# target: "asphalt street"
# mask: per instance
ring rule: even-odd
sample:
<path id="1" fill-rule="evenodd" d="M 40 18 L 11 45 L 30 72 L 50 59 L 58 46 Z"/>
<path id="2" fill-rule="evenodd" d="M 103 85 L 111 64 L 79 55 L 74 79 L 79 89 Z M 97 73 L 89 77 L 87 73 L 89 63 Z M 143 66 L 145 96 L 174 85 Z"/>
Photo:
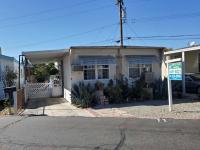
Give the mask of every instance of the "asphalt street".
<path id="1" fill-rule="evenodd" d="M 139 150 L 159 150 L 163 149 L 170 150 L 176 149 L 177 150 L 196 150 L 200 149 L 200 120 L 169 120 L 161 119 L 157 120 L 139 119 L 104 118 L 67 117 L 59 117 L 37 116 L 24 116 L 22 117 L 17 116 L 13 117 L 0 117 L 0 150 Z"/>

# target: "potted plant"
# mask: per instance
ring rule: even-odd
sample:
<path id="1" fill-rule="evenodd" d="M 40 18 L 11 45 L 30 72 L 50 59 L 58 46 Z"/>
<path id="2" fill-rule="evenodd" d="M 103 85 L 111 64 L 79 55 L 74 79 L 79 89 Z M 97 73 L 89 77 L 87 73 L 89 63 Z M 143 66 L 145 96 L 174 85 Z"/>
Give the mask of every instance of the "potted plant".
<path id="1" fill-rule="evenodd" d="M 104 84 L 102 82 L 98 81 L 95 83 L 96 95 L 97 99 L 99 102 L 99 103 L 103 104 L 101 103 L 105 103 L 103 102 L 104 98 Z"/>

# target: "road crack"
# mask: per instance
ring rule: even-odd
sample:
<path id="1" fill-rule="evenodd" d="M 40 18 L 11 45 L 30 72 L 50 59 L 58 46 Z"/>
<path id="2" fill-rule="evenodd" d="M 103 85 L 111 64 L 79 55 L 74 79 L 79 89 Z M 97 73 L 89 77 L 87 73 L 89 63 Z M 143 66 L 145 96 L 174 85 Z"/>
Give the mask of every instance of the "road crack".
<path id="1" fill-rule="evenodd" d="M 22 117 L 21 119 L 16 120 L 16 121 L 12 122 L 2 127 L 2 128 L 0 128 L 0 130 L 2 130 L 2 131 L 0 131 L 0 133 L 5 132 L 5 131 L 7 128 L 11 127 L 11 126 L 16 125 L 18 123 L 29 117 Z M 3 129 L 3 130 L 2 129 Z"/>
<path id="2" fill-rule="evenodd" d="M 120 140 L 116 147 L 115 146 L 114 150 L 120 150 L 123 146 L 125 142 L 126 138 L 126 134 L 125 133 L 126 129 L 125 128 L 121 128 L 120 131 Z"/>

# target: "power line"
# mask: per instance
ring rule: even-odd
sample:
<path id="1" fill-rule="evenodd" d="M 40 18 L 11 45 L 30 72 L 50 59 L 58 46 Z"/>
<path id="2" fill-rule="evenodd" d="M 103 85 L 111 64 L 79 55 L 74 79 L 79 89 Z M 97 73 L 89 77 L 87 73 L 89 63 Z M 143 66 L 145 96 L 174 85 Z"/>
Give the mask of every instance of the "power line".
<path id="1" fill-rule="evenodd" d="M 109 8 L 107 7 L 112 5 L 105 5 L 107 6 L 102 6 L 86 10 L 76 12 L 70 13 L 67 15 L 63 15 L 51 17 L 43 19 L 30 21 L 19 23 L 15 24 L 11 24 L 3 26 L 0 26 L 0 29 L 7 28 L 9 28 L 23 25 L 37 23 L 43 22 L 55 19 L 59 19 L 59 18 L 68 16 L 72 16 L 76 14 L 80 14 L 87 13 L 93 11 L 102 10 L 104 8 Z"/>
<path id="2" fill-rule="evenodd" d="M 0 20 L 1 22 L 4 21 L 16 19 L 26 18 L 29 17 L 36 16 L 44 14 L 51 12 L 59 11 L 65 9 L 77 6 L 79 6 L 83 5 L 97 1 L 98 0 L 88 0 L 86 1 L 74 4 L 70 6 L 65 7 L 67 6 L 65 6 L 57 8 L 48 9 L 37 12 L 32 13 L 24 15 L 11 17 L 5 18 L 1 18 Z"/>
<path id="3" fill-rule="evenodd" d="M 143 39 L 156 38 L 172 38 L 187 37 L 199 37 L 200 35 L 200 34 L 182 34 L 178 35 L 160 35 L 146 36 L 131 37 L 126 37 L 130 39 L 139 38 Z"/>
<path id="4" fill-rule="evenodd" d="M 85 45 L 90 45 L 99 44 L 107 42 L 113 42 L 111 43 L 116 42 L 115 39 L 111 38 L 109 39 L 103 40 L 94 42 L 88 43 Z"/>
<path id="5" fill-rule="evenodd" d="M 39 45 L 47 43 L 56 41 L 63 40 L 75 37 L 82 36 L 86 34 L 94 32 L 107 28 L 117 25 L 119 25 L 119 23 L 115 23 L 107 25 L 106 25 L 99 27 L 83 32 L 70 35 L 56 38 L 42 41 L 32 43 L 21 45 L 14 46 L 11 48 L 8 49 L 13 49 L 17 48 L 26 47 L 32 46 Z"/>
<path id="6" fill-rule="evenodd" d="M 200 37 L 195 37 L 197 38 L 170 38 L 156 39 L 148 39 L 136 38 L 132 40 L 144 40 L 155 41 L 159 40 L 157 41 L 173 41 L 186 40 L 200 40 Z M 130 39 L 125 39 L 128 40 Z"/>
<path id="7" fill-rule="evenodd" d="M 133 23 L 148 22 L 158 21 L 167 20 L 180 19 L 189 18 L 200 17 L 200 12 L 193 12 L 193 13 L 177 14 L 175 14 L 163 16 L 147 17 L 132 19 L 130 19 L 130 22 Z"/>

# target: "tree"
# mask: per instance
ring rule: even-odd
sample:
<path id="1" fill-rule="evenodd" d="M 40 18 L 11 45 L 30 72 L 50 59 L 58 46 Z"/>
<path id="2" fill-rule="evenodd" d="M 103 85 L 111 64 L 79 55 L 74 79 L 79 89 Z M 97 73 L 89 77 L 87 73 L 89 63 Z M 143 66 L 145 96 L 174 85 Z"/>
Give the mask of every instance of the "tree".
<path id="1" fill-rule="evenodd" d="M 3 80 L 3 82 L 5 87 L 9 87 L 13 86 L 15 82 L 14 81 L 16 78 L 17 80 L 17 73 L 16 73 L 7 66 L 6 65 L 4 77 Z"/>
<path id="2" fill-rule="evenodd" d="M 54 63 L 50 63 L 48 64 L 38 64 L 34 65 L 34 66 L 31 71 L 31 75 L 34 75 L 36 80 L 41 83 L 42 82 L 46 82 L 44 81 L 48 80 L 50 75 L 54 75 L 59 73 L 58 69 L 56 69 Z"/>

